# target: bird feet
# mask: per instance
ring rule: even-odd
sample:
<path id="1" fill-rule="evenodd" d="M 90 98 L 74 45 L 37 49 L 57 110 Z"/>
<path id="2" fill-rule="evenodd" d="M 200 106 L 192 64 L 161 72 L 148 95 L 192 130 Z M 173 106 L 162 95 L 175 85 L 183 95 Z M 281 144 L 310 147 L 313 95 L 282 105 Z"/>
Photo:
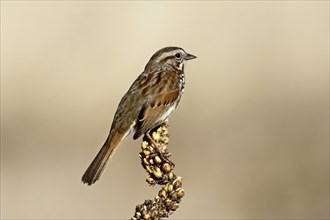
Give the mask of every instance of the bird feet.
<path id="1" fill-rule="evenodd" d="M 149 132 L 149 130 L 146 134 L 147 137 L 155 148 L 156 149 L 159 156 L 163 161 L 165 161 L 171 165 L 171 167 L 173 167 L 174 169 L 175 165 L 175 164 L 164 156 L 163 153 L 160 148 L 159 144 L 156 143 L 156 142 L 151 136 Z"/>

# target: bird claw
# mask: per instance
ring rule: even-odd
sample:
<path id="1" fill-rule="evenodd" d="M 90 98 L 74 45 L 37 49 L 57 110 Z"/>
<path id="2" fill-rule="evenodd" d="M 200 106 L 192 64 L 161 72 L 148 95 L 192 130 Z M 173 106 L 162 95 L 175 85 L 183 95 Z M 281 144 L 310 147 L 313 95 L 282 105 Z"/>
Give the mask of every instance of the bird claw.
<path id="1" fill-rule="evenodd" d="M 146 135 L 148 139 L 149 139 L 151 143 L 155 148 L 160 158 L 164 161 L 165 161 L 170 164 L 173 169 L 175 166 L 175 164 L 171 161 L 165 157 L 161 150 L 159 146 L 160 145 L 156 143 L 156 142 L 151 136 L 149 132 L 147 132 Z"/>

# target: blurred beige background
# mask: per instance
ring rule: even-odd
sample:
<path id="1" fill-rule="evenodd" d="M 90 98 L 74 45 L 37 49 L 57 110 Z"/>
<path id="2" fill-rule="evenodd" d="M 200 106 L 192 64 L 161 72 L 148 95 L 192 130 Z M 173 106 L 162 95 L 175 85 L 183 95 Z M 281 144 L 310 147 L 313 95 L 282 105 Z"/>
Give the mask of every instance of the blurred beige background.
<path id="1" fill-rule="evenodd" d="M 329 1 L 205 2 L 149 2 L 73 1 L 49 2 L 1 1 L 1 219 L 126 219 L 132 216 L 136 205 L 155 195 L 159 187 L 149 188 L 145 181 L 146 173 L 141 167 L 138 155 L 140 141 L 133 141 L 131 136 L 122 143 L 99 182 L 91 187 L 81 184 L 80 178 L 106 138 L 118 102 L 136 77 L 140 74 L 153 53 L 164 46 L 176 45 L 199 57 L 186 67 L 186 86 L 185 95 L 179 107 L 170 120 L 170 146 L 176 166 L 175 172 L 183 177 L 186 195 L 178 210 L 171 218 L 177 219 L 298 218 L 329 218 Z"/>

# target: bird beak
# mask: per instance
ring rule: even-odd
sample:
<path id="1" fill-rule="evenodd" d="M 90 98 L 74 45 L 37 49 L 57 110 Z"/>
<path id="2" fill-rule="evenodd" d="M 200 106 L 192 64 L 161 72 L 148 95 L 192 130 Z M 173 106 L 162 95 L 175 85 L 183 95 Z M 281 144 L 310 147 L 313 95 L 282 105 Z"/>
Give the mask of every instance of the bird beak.
<path id="1" fill-rule="evenodd" d="M 197 58 L 196 56 L 191 54 L 187 53 L 185 57 L 185 60 L 189 60 Z"/>

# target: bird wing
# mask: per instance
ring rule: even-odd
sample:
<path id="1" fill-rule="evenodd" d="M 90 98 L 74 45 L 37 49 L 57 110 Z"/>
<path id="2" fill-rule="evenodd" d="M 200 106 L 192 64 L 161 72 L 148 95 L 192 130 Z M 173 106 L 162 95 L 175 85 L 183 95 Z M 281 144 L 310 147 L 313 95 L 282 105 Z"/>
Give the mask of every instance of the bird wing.
<path id="1" fill-rule="evenodd" d="M 173 111 L 176 106 L 175 101 L 179 98 L 180 94 L 179 89 L 176 90 L 156 95 L 149 99 L 147 101 L 143 106 L 138 116 L 136 127 L 136 131 L 132 139 L 136 139 L 146 132 L 151 129 L 158 124 L 162 122 L 170 115 L 171 111 Z"/>

